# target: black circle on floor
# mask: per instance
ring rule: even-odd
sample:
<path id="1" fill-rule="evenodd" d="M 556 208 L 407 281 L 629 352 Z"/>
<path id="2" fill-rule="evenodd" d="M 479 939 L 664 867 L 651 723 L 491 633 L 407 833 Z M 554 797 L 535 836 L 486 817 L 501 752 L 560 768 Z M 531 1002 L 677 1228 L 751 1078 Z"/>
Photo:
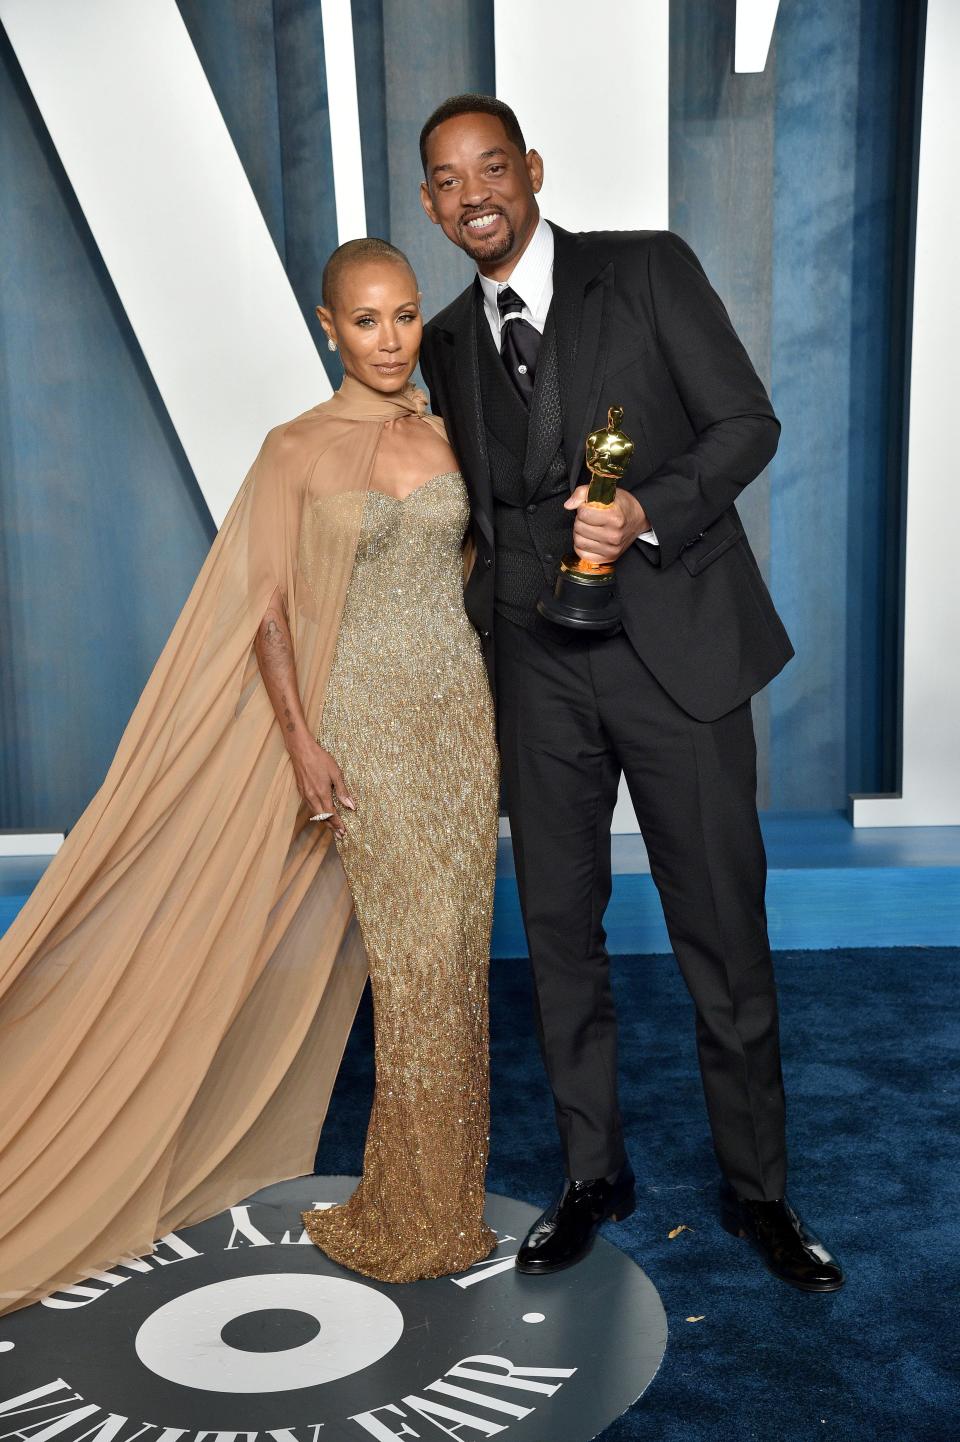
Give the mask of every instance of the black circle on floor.
<path id="1" fill-rule="evenodd" d="M 266 1442 L 273 1436 L 303 1442 L 364 1442 L 391 1436 L 480 1438 L 504 1433 L 503 1442 L 588 1442 L 633 1403 L 653 1380 L 668 1340 L 665 1312 L 649 1276 L 604 1236 L 578 1266 L 543 1278 L 523 1275 L 513 1266 L 518 1244 L 539 1213 L 527 1203 L 487 1193 L 485 1215 L 499 1242 L 493 1254 L 461 1274 L 401 1285 L 378 1282 L 340 1268 L 315 1247 L 301 1225 L 303 1210 L 345 1201 L 357 1185 L 353 1178 L 307 1176 L 271 1185 L 222 1213 L 168 1235 L 145 1259 L 128 1258 L 39 1304 L 0 1317 L 0 1418 L 10 1427 L 57 1425 L 66 1416 L 87 1432 L 123 1423 L 118 1439 L 140 1435 L 144 1427 L 181 1430 L 181 1442 L 245 1432 Z"/>
<path id="2" fill-rule="evenodd" d="M 220 1336 L 226 1345 L 235 1349 L 255 1353 L 264 1353 L 296 1348 L 313 1340 L 321 1330 L 320 1322 L 313 1315 L 287 1308 L 269 1308 L 250 1312 L 230 1319 L 221 1329 Z"/>

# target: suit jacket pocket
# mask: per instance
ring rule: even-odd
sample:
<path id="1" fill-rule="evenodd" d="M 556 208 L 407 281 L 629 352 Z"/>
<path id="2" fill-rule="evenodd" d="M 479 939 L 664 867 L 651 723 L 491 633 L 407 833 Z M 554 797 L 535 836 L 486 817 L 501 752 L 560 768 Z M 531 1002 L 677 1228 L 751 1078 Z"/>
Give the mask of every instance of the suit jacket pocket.
<path id="1" fill-rule="evenodd" d="M 700 573 L 739 541 L 743 533 L 733 511 L 726 511 L 702 533 L 684 546 L 680 553 L 680 559 L 690 574 L 694 576 Z"/>

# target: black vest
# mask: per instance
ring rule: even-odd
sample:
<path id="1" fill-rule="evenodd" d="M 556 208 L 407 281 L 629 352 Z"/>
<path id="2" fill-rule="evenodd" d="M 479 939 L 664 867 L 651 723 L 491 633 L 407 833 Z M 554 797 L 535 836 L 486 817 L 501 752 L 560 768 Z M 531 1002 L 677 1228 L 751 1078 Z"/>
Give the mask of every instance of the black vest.
<path id="1" fill-rule="evenodd" d="M 527 627 L 536 623 L 536 602 L 546 588 L 552 588 L 562 556 L 572 550 L 573 512 L 562 509 L 570 493 L 562 445 L 562 410 L 553 309 L 549 310 L 538 357 L 536 380 L 529 413 L 510 381 L 494 343 L 478 286 L 477 330 L 479 373 L 493 497 L 496 546 L 495 609 L 510 620 Z"/>

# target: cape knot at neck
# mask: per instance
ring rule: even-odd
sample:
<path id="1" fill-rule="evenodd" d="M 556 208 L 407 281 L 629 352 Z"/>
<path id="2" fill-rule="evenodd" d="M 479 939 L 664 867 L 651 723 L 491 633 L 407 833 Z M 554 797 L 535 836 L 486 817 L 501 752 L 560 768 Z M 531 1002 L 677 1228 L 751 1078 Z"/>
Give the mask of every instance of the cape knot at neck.
<path id="1" fill-rule="evenodd" d="M 428 412 L 428 401 L 425 393 L 408 381 L 400 391 L 384 392 L 370 386 L 350 375 L 346 375 L 339 389 L 333 394 L 332 403 L 336 412 L 347 419 L 387 421 L 405 415 L 425 416 Z"/>

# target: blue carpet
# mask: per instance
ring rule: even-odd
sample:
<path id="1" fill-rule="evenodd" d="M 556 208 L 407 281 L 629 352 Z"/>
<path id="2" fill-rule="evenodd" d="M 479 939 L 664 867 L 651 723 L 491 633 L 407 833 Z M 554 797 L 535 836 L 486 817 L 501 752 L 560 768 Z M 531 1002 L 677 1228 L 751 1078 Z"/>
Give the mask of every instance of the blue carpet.
<path id="1" fill-rule="evenodd" d="M 693 1046 L 691 1005 L 670 956 L 620 957 L 615 965 L 621 1044 L 622 1099 L 640 1191 L 637 1213 L 607 1234 L 644 1267 L 661 1294 L 670 1321 L 670 1339 L 661 1371 L 637 1406 L 603 1433 L 604 1442 L 715 1442 L 815 1442 L 953 1442 L 960 1434 L 957 1336 L 960 1148 L 956 1106 L 960 1083 L 960 950 L 941 948 L 782 952 L 777 955 L 792 1166 L 790 1196 L 848 1269 L 848 1286 L 833 1296 L 802 1295 L 770 1278 L 747 1245 L 723 1233 L 715 1217 L 716 1176 Z M 536 1204 L 546 1203 L 559 1167 L 550 1103 L 531 1030 L 528 963 L 498 960 L 492 970 L 493 1086 L 492 1158 L 487 1187 Z M 338 1080 L 317 1158 L 319 1173 L 358 1173 L 371 1092 L 371 1021 L 365 999 Z M 667 1233 L 681 1223 L 691 1229 L 670 1240 Z"/>

